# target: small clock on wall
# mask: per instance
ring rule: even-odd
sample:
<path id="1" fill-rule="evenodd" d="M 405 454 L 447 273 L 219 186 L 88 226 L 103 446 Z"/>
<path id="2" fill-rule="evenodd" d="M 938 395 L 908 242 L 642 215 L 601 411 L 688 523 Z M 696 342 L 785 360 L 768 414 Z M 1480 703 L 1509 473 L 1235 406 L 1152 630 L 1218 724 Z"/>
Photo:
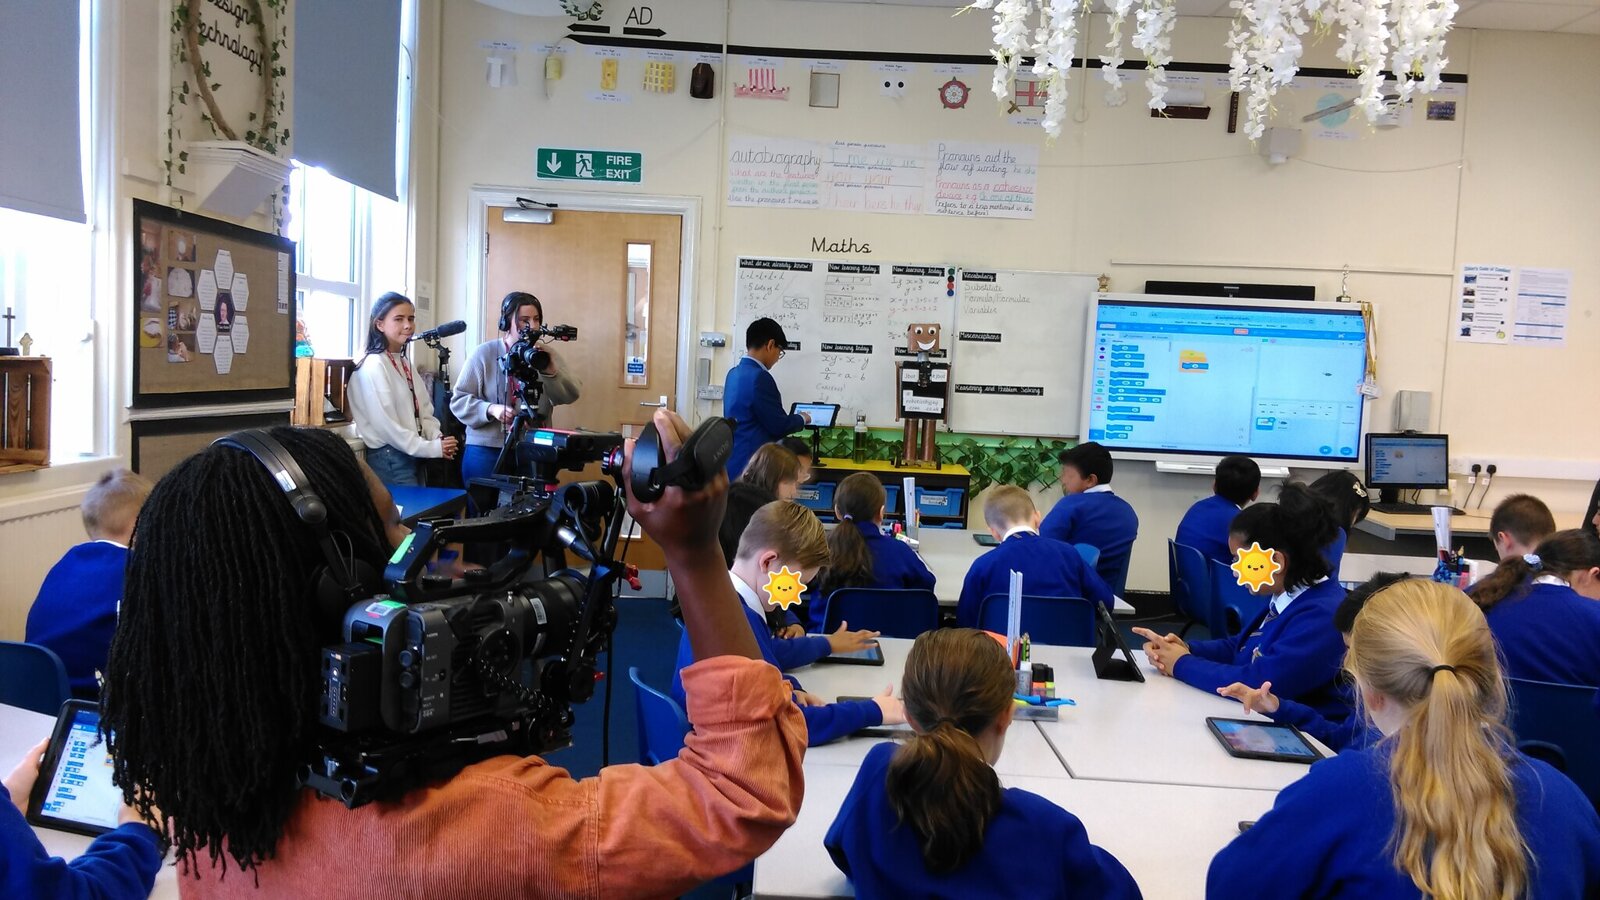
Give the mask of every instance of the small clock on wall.
<path id="1" fill-rule="evenodd" d="M 964 107 L 970 95 L 970 90 L 968 86 L 957 78 L 953 77 L 939 88 L 939 97 L 944 107 L 948 109 L 958 109 Z"/>

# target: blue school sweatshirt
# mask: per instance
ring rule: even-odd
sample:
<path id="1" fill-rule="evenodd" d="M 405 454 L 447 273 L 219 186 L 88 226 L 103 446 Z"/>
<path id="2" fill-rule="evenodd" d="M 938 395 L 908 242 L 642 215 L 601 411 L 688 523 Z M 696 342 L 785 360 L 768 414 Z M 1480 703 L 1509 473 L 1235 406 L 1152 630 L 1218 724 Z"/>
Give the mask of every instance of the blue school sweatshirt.
<path id="1" fill-rule="evenodd" d="M 1219 495 L 1213 494 L 1194 503 L 1180 521 L 1174 539 L 1179 544 L 1197 549 L 1208 559 L 1217 561 L 1227 565 L 1232 563 L 1233 555 L 1229 548 L 1229 532 L 1232 520 L 1242 510 L 1239 506 Z"/>
<path id="2" fill-rule="evenodd" d="M 1173 668 L 1174 677 L 1209 693 L 1237 681 L 1257 688 L 1265 681 L 1272 681 L 1274 694 L 1309 705 L 1326 718 L 1337 721 L 1349 715 L 1349 704 L 1336 680 L 1345 651 L 1343 640 L 1333 622 L 1334 613 L 1346 591 L 1330 577 L 1301 591 L 1272 621 L 1264 621 L 1273 603 L 1246 629 L 1231 637 L 1190 643 L 1190 654 L 1180 657 Z"/>
<path id="3" fill-rule="evenodd" d="M 1553 583 L 1535 579 L 1493 605 L 1484 615 L 1505 660 L 1505 673 L 1508 677 L 1559 683 L 1600 687 L 1600 602 L 1581 596 L 1565 583 Z"/>
<path id="4" fill-rule="evenodd" d="M 743 356 L 728 373 L 724 385 L 724 415 L 734 421 L 733 447 L 728 460 L 727 469 L 730 480 L 736 479 L 761 445 L 778 440 L 805 427 L 805 421 L 799 414 L 789 414 L 785 409 L 779 389 L 770 371 L 754 358 Z"/>
<path id="5" fill-rule="evenodd" d="M 1112 592 L 1119 595 L 1124 593 L 1132 548 L 1137 535 L 1138 517 L 1130 504 L 1110 491 L 1093 490 L 1063 496 L 1042 521 L 1039 532 L 1042 536 L 1069 543 L 1085 543 L 1100 549 L 1100 556 L 1095 568 Z"/>
<path id="6" fill-rule="evenodd" d="M 879 526 L 873 522 L 857 523 L 842 522 L 836 527 L 856 527 L 864 540 L 872 561 L 872 578 L 870 582 L 847 586 L 856 587 L 892 589 L 935 589 L 936 578 L 915 550 L 900 540 L 884 535 Z M 826 603 L 813 603 L 810 607 L 810 628 L 819 633 L 826 629 L 822 619 L 826 612 Z"/>
<path id="7" fill-rule="evenodd" d="M 94 541 L 72 547 L 50 570 L 27 617 L 24 641 L 48 647 L 61 658 L 65 666 L 74 697 L 98 700 L 99 690 L 94 673 L 105 668 L 123 589 L 128 548 L 106 541 Z"/>
<path id="8" fill-rule="evenodd" d="M 1352 709 L 1342 720 L 1335 721 L 1328 719 L 1312 708 L 1292 700 L 1280 698 L 1278 711 L 1266 715 L 1275 722 L 1293 725 L 1306 734 L 1320 741 L 1336 752 L 1340 752 L 1348 748 L 1359 749 L 1374 745 L 1381 739 L 1381 732 L 1370 724 L 1367 717 Z"/>
<path id="9" fill-rule="evenodd" d="M 808 746 L 817 746 L 837 739 L 864 728 L 882 724 L 882 711 L 876 702 L 868 699 L 829 703 L 824 706 L 800 706 L 808 731 Z M 793 642 L 773 638 L 764 618 L 745 605 L 744 612 L 756 638 L 764 660 L 782 670 L 774 651 L 774 645 Z M 687 710 L 686 697 L 682 681 L 682 670 L 696 661 L 686 631 L 681 635 L 676 667 L 671 688 L 674 700 Z M 797 690 L 804 690 L 797 679 L 787 677 Z"/>
<path id="10" fill-rule="evenodd" d="M 1364 750 L 1346 752 L 1314 764 L 1304 777 L 1280 791 L 1271 811 L 1217 854 L 1208 870 L 1207 898 L 1234 898 L 1244 896 L 1301 897 L 1347 897 L 1365 900 L 1415 900 L 1421 895 L 1408 876 L 1396 869 L 1388 844 L 1396 822 L 1388 765 L 1392 741 Z M 1600 816 L 1571 781 L 1544 763 L 1516 755 L 1511 766 L 1518 827 L 1530 850 L 1529 886 L 1525 896 L 1539 900 L 1576 900 L 1600 896 Z"/>
<path id="11" fill-rule="evenodd" d="M 1337 529 L 1336 535 L 1322 551 L 1324 558 L 1330 566 L 1330 576 L 1335 582 L 1340 580 L 1340 568 L 1348 539 L 1347 531 L 1342 527 Z"/>
<path id="12" fill-rule="evenodd" d="M 982 848 L 956 871 L 936 876 L 926 868 L 916 835 L 909 825 L 900 823 L 886 792 L 886 772 L 898 744 L 887 742 L 874 747 L 867 755 L 852 787 L 823 841 L 838 868 L 851 878 L 858 898 L 902 897 L 939 898 L 1012 897 L 1039 900 L 1046 898 L 1138 898 L 1142 895 L 1130 874 L 1114 856 L 1090 842 L 1080 819 L 1036 794 L 1018 789 L 1004 789 L 1000 809 L 985 829 Z"/>
<path id="13" fill-rule="evenodd" d="M 52 900 L 143 900 L 150 895 L 163 860 L 154 830 L 145 825 L 130 822 L 94 839 L 83 853 L 70 861 L 50 856 L 21 813 L 9 799 L 0 799 L 0 898 L 48 898 Z"/>
<path id="14" fill-rule="evenodd" d="M 1009 573 L 1013 570 L 1023 573 L 1023 595 L 1054 597 L 1079 597 L 1110 607 L 1114 601 L 1111 590 L 1096 572 L 1089 567 L 1075 547 L 1028 531 L 1018 531 L 977 558 L 970 567 L 963 583 L 957 607 L 957 624 L 962 627 L 978 627 L 982 600 L 991 594 L 1007 594 L 1009 590 Z"/>

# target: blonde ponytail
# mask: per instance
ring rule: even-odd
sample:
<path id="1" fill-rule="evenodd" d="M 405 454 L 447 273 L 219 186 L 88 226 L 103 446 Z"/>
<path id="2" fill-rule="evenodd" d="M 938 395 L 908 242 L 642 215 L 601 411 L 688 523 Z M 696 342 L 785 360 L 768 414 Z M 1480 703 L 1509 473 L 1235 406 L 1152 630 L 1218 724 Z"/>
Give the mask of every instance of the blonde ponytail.
<path id="1" fill-rule="evenodd" d="M 1516 823 L 1515 798 L 1509 765 L 1515 751 L 1505 724 L 1506 694 L 1493 641 L 1481 611 L 1461 591 L 1430 581 L 1408 580 L 1380 591 L 1367 602 L 1352 631 L 1347 664 L 1362 687 L 1383 694 L 1407 710 L 1408 720 L 1391 738 L 1390 777 L 1396 812 L 1396 827 L 1390 841 L 1395 863 L 1426 897 L 1453 900 L 1516 900 L 1528 886 L 1528 850 Z"/>

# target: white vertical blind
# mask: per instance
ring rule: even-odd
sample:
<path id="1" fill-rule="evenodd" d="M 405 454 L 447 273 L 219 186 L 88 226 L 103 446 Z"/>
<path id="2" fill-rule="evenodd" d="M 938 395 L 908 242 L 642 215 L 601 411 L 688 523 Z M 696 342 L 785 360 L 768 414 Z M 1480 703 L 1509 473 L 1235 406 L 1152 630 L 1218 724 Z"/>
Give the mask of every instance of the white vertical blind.
<path id="1" fill-rule="evenodd" d="M 71 0 L 3 0 L 0 4 L 0 206 L 80 223 L 86 222 L 80 151 L 80 4 Z"/>

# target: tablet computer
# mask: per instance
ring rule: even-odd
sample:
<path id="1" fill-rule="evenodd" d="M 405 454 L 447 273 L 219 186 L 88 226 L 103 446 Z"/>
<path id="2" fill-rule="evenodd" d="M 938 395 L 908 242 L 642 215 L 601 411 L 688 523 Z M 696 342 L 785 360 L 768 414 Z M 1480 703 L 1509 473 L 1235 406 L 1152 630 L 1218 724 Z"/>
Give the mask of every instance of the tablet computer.
<path id="1" fill-rule="evenodd" d="M 1209 728 L 1230 755 L 1241 758 L 1270 760 L 1306 764 L 1320 760 L 1324 757 L 1295 726 L 1264 721 L 1208 717 L 1206 721 Z"/>
<path id="2" fill-rule="evenodd" d="M 823 663 L 837 663 L 842 664 L 880 666 L 884 665 L 884 658 L 880 646 L 875 644 L 862 650 L 846 653 L 834 653 L 817 660 Z"/>
<path id="3" fill-rule="evenodd" d="M 996 540 L 993 535 L 986 532 L 974 532 L 972 536 L 974 540 L 978 545 L 986 547 L 993 547 L 998 545 L 999 541 Z"/>
<path id="4" fill-rule="evenodd" d="M 1144 682 L 1145 678 L 1137 661 L 1105 605 L 1098 603 L 1092 603 L 1097 620 L 1095 646 L 1091 659 L 1097 679 Z"/>
<path id="5" fill-rule="evenodd" d="M 112 782 L 112 765 L 106 744 L 99 734 L 99 705 L 85 700 L 72 700 L 63 705 L 28 803 L 27 819 L 33 825 L 97 837 L 116 828 L 122 805 L 122 793 Z"/>
<path id="6" fill-rule="evenodd" d="M 808 414 L 811 420 L 808 427 L 817 428 L 831 427 L 835 425 L 840 406 L 836 404 L 813 402 L 794 402 L 791 407 L 791 415 L 802 413 Z"/>

